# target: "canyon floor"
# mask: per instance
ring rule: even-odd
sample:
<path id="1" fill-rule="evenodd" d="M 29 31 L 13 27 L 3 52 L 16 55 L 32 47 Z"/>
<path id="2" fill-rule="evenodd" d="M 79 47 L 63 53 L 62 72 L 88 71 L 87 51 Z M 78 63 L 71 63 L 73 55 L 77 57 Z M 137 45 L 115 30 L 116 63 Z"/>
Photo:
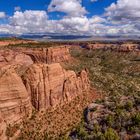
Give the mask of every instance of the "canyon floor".
<path id="1" fill-rule="evenodd" d="M 121 42 L 74 42 L 39 42 L 27 41 L 21 42 L 14 39 L 14 43 L 9 41 L 0 47 L 0 140 L 72 140 L 140 140 L 140 43 L 138 42 L 127 41 Z M 2 40 L 1 44 L 6 41 Z"/>

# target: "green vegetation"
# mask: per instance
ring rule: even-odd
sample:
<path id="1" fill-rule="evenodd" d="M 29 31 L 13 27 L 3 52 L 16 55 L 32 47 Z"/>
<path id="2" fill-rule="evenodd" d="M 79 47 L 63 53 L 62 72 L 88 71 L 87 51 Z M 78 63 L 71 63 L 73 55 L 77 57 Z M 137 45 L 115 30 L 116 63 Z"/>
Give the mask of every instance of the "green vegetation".
<path id="1" fill-rule="evenodd" d="M 15 41 L 19 40 L 23 40 L 25 39 L 21 39 L 14 37 L 0 37 L 0 41 Z"/>
<path id="2" fill-rule="evenodd" d="M 22 43 L 16 44 L 11 44 L 5 47 L 8 48 L 12 48 L 10 49 L 17 47 L 30 48 L 46 48 L 51 47 L 55 44 L 54 43 L 44 42 L 34 43 L 36 42 L 30 42 L 26 43 Z"/>
<path id="3" fill-rule="evenodd" d="M 104 138 L 105 136 L 105 140 L 120 140 L 120 139 L 116 131 L 111 128 L 109 128 L 105 131 Z"/>
<path id="4" fill-rule="evenodd" d="M 134 61 L 136 60 L 140 60 L 140 55 L 132 52 L 128 53 L 120 53 L 111 51 L 93 50 L 95 51 L 90 50 L 82 49 L 84 50 L 78 49 L 72 49 L 71 52 L 72 56 L 79 60 L 74 65 L 68 65 L 64 66 L 68 69 L 71 69 L 79 72 L 81 69 L 86 68 L 89 70 L 89 74 L 92 86 L 100 91 L 103 95 L 103 99 L 99 100 L 99 99 L 94 103 L 104 106 L 104 115 L 98 119 L 94 119 L 89 122 L 85 121 L 83 127 L 82 125 L 83 135 L 86 131 L 86 140 L 90 139 L 101 140 L 119 140 L 122 132 L 126 133 L 125 135 L 135 136 L 136 134 L 140 134 L 140 61 Z M 93 109 L 90 113 L 94 115 L 98 110 Z M 79 132 L 73 137 L 79 138 Z M 86 126 L 92 126 L 90 129 Z"/>

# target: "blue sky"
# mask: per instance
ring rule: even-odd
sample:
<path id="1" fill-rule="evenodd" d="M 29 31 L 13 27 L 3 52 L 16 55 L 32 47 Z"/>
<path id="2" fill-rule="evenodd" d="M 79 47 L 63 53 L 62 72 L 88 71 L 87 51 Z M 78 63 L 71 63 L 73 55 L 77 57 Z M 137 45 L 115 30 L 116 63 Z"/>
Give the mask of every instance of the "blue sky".
<path id="1" fill-rule="evenodd" d="M 140 0 L 81 0 L 27 0 L 29 1 L 21 0 L 0 0 L 0 34 L 15 34 L 42 33 L 46 34 L 51 33 L 56 33 L 66 35 L 64 34 L 73 35 L 94 35 L 98 36 L 105 35 L 140 35 Z"/>
<path id="2" fill-rule="evenodd" d="M 13 9 L 16 7 L 20 7 L 22 11 L 29 10 L 47 10 L 48 5 L 50 4 L 51 0 L 28 0 L 27 2 L 24 0 L 0 0 L 0 11 L 4 11 L 7 15 L 12 16 L 15 10 Z M 89 13 L 89 14 L 86 15 L 89 17 L 90 17 L 94 15 L 99 15 L 103 13 L 104 12 L 104 8 L 108 7 L 111 3 L 115 2 L 117 0 L 100 0 L 96 2 L 92 2 L 89 0 L 83 0 L 82 3 L 82 5 L 86 7 L 86 8 Z M 55 19 L 57 14 L 61 14 L 63 13 L 55 12 L 53 13 L 48 13 L 53 16 L 52 17 L 54 16 L 54 20 Z"/>

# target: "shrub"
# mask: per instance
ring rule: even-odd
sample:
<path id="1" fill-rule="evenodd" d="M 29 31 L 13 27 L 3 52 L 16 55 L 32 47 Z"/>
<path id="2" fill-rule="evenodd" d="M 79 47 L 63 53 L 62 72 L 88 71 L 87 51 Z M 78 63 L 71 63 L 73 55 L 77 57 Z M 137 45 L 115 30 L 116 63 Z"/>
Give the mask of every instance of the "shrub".
<path id="1" fill-rule="evenodd" d="M 79 127 L 78 130 L 78 137 L 82 139 L 86 139 L 88 136 L 88 134 L 84 127 Z"/>
<path id="2" fill-rule="evenodd" d="M 129 111 L 130 110 L 133 108 L 133 102 L 132 101 L 128 101 L 125 105 L 125 109 Z"/>
<path id="3" fill-rule="evenodd" d="M 117 133 L 114 129 L 110 128 L 108 128 L 105 133 L 104 136 L 105 136 L 105 140 L 120 140 L 120 139 Z"/>
<path id="4" fill-rule="evenodd" d="M 108 126 L 112 126 L 114 122 L 114 116 L 108 115 L 106 119 L 106 122 Z"/>
<path id="5" fill-rule="evenodd" d="M 134 125 L 140 125 L 140 113 L 135 114 L 132 118 L 132 121 Z"/>

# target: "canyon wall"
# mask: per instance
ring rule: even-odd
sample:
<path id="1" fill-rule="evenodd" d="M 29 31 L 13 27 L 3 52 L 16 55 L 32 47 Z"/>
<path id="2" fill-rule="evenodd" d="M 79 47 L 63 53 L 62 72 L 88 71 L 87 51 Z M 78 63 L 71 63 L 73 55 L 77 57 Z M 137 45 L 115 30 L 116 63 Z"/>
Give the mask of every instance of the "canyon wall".
<path id="1" fill-rule="evenodd" d="M 0 111 L 1 117 L 5 120 L 6 124 L 14 124 L 23 120 L 21 119 L 27 115 L 30 116 L 31 112 L 31 107 L 30 98 L 24 85 L 21 78 L 19 77 L 13 69 L 6 69 L 8 70 L 1 71 L 0 78 Z"/>
<path id="2" fill-rule="evenodd" d="M 88 73 L 84 70 L 80 73 L 77 76 L 74 71 L 67 71 L 61 67 L 62 66 L 58 63 L 47 65 L 49 64 L 35 64 L 33 65 L 29 68 L 24 76 L 24 82 L 28 92 L 29 93 L 31 97 L 32 105 L 38 110 L 42 109 L 46 109 L 50 107 L 54 107 L 57 105 L 63 104 L 64 102 L 68 102 L 80 94 L 84 91 L 88 92 L 90 84 L 89 85 L 89 80 L 87 74 Z"/>
<path id="3" fill-rule="evenodd" d="M 3 140 L 7 140 L 7 138 L 5 134 L 6 130 L 6 126 L 7 127 L 5 122 L 4 122 L 2 114 L 1 116 L 1 111 L 0 113 L 0 139 Z"/>
<path id="4" fill-rule="evenodd" d="M 23 53 L 21 52 L 23 51 L 16 50 L 16 51 L 8 49 L 3 49 L 5 50 L 0 50 L 0 68 L 8 66 L 12 67 L 10 66 L 16 66 L 18 65 L 27 67 L 32 64 L 33 64 L 33 62 L 31 58 L 27 55 Z"/>
<path id="5" fill-rule="evenodd" d="M 55 47 L 45 48 L 31 49 L 24 51 L 24 53 L 30 56 L 35 63 L 49 63 L 62 62 L 66 61 L 68 62 L 71 58 L 69 50 L 69 48 L 65 46 L 61 46 L 57 47 L 57 46 Z"/>
<path id="6" fill-rule="evenodd" d="M 18 39 L 14 39 L 10 38 L 13 40 L 8 39 L 10 40 L 0 40 L 0 47 L 11 45 L 22 44 L 33 43 L 37 43 L 37 41 L 23 40 Z"/>
<path id="7" fill-rule="evenodd" d="M 55 62 L 66 62 L 72 60 L 69 52 L 69 48 L 65 47 L 51 48 L 41 48 L 36 49 L 26 48 L 8 49 L 0 50 L 0 139 L 7 139 L 5 132 L 9 124 L 13 126 L 20 123 L 24 118 L 31 116 L 33 107 L 38 111 L 47 109 L 51 108 L 55 108 L 58 106 L 64 105 L 70 102 L 79 95 L 80 97 L 83 92 L 88 92 L 90 87 L 90 83 L 88 78 L 88 74 L 86 70 L 84 70 L 77 74 L 73 71 L 65 70 L 60 64 Z"/>
<path id="8" fill-rule="evenodd" d="M 140 51 L 140 45 L 138 44 L 128 43 L 116 44 L 118 43 L 114 44 L 109 44 L 105 43 L 107 44 L 97 43 L 95 44 L 87 44 L 85 47 L 85 48 L 93 50 L 101 49 L 106 50 L 110 50 L 120 52 L 136 52 Z"/>

